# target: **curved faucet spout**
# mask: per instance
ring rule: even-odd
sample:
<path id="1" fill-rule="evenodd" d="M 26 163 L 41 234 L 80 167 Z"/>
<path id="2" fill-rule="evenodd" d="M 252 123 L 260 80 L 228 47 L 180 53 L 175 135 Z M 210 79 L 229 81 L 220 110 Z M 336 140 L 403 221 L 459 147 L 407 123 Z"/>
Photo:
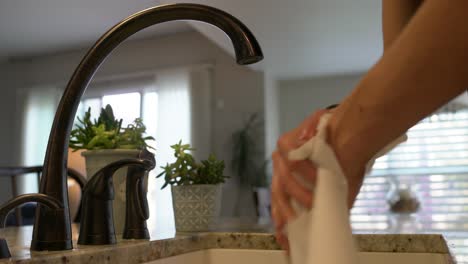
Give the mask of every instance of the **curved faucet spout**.
<path id="1" fill-rule="evenodd" d="M 81 98 L 95 72 L 108 55 L 123 41 L 135 33 L 149 26 L 167 21 L 182 20 L 194 20 L 208 23 L 218 27 L 226 33 L 232 41 L 239 64 L 250 64 L 261 60 L 263 55 L 259 45 L 255 38 L 248 28 L 237 19 L 223 11 L 207 6 L 195 4 L 171 4 L 150 8 L 135 14 L 122 21 L 102 36 L 88 52 L 76 69 L 69 82 L 62 97 L 57 110 L 51 131 L 44 163 L 44 168 L 40 188 L 40 192 L 56 197 L 64 204 L 64 210 L 52 210 L 38 205 L 31 246 L 32 250 L 63 250 L 72 248 L 71 237 L 71 232 L 66 181 L 66 169 L 67 153 L 70 133 L 75 115 Z M 59 219 L 55 225 L 50 225 L 51 219 Z"/>
<path id="2" fill-rule="evenodd" d="M 20 205 L 29 202 L 36 202 L 44 205 L 50 208 L 59 208 L 63 207 L 60 201 L 53 197 L 44 194 L 35 193 L 29 194 L 20 195 L 16 197 L 11 199 L 5 203 L 0 207 L 0 228 L 4 228 L 5 226 L 6 219 L 10 211 Z"/>

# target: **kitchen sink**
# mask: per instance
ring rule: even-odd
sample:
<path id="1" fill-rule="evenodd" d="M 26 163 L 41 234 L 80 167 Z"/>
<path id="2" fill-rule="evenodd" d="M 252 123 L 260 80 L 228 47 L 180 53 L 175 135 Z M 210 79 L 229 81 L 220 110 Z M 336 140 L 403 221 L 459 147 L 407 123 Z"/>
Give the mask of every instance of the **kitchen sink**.
<path id="1" fill-rule="evenodd" d="M 210 249 L 192 252 L 148 262 L 148 264 L 240 264 L 289 264 L 288 260 L 283 251 L 277 250 L 260 250 L 238 249 Z M 428 253 L 373 252 L 359 252 L 360 264 L 396 264 L 444 264 L 449 263 L 446 254 Z"/>

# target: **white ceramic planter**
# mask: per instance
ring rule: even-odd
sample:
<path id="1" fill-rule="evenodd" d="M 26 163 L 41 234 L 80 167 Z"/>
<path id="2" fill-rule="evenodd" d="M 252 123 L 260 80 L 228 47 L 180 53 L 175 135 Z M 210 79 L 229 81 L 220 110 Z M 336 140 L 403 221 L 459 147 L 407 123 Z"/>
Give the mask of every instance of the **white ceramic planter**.
<path id="1" fill-rule="evenodd" d="M 192 232 L 209 231 L 214 225 L 220 214 L 222 187 L 221 184 L 215 185 L 210 185 L 193 185 L 171 186 L 173 204 L 176 227 L 176 232 Z"/>
<path id="2" fill-rule="evenodd" d="M 258 222 L 261 224 L 267 223 L 270 221 L 271 217 L 270 213 L 271 199 L 271 193 L 269 188 L 265 187 L 254 188 L 254 194 L 256 195 L 257 205 L 256 203 L 257 208 Z"/>
<path id="3" fill-rule="evenodd" d="M 118 149 L 111 149 L 107 150 L 98 150 L 84 151 L 81 155 L 85 158 L 87 177 L 91 177 L 100 169 L 108 164 L 118 160 L 130 158 L 138 158 L 140 150 Z M 113 181 L 115 193 L 115 197 L 113 202 L 114 224 L 116 234 L 122 234 L 125 222 L 126 185 L 127 166 L 116 171 L 113 178 Z M 147 175 L 145 180 L 147 180 Z"/>

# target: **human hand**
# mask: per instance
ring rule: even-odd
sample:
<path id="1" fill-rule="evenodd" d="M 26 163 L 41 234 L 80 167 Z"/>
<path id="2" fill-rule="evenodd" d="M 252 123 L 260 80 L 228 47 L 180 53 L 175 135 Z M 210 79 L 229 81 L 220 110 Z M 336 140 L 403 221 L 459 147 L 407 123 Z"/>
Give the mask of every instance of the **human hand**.
<path id="1" fill-rule="evenodd" d="M 298 127 L 283 135 L 278 139 L 277 148 L 272 156 L 273 164 L 272 197 L 272 217 L 275 224 L 275 228 L 276 238 L 278 242 L 285 250 L 289 250 L 289 244 L 287 238 L 283 232 L 284 226 L 288 221 L 295 217 L 295 213 L 290 204 L 290 199 L 293 199 L 306 208 L 312 207 L 312 192 L 299 182 L 297 178 L 293 176 L 293 173 L 303 176 L 305 180 L 309 182 L 313 185 L 316 178 L 316 169 L 312 163 L 308 160 L 300 161 L 292 161 L 288 160 L 288 153 L 300 146 L 315 135 L 317 126 L 321 116 L 329 110 L 319 110 L 302 122 Z"/>
<path id="2" fill-rule="evenodd" d="M 301 123 L 298 127 L 283 135 L 278 139 L 277 149 L 273 154 L 273 162 L 274 170 L 272 184 L 272 216 L 275 226 L 276 239 L 283 249 L 289 252 L 289 245 L 288 240 L 284 232 L 284 227 L 286 223 L 295 217 L 295 213 L 290 204 L 290 199 L 293 199 L 306 208 L 311 208 L 313 201 L 313 195 L 310 189 L 308 189 L 292 175 L 295 173 L 302 176 L 310 185 L 314 186 L 316 178 L 316 169 L 313 163 L 307 160 L 301 161 L 292 161 L 288 160 L 288 155 L 290 151 L 299 147 L 315 135 L 318 123 L 322 115 L 335 110 L 327 109 L 317 111 Z M 358 155 L 348 148 L 343 148 L 336 140 L 337 130 L 331 125 L 327 127 L 327 133 L 330 138 L 328 142 L 334 151 L 346 177 L 348 182 L 348 202 L 349 208 L 351 208 L 361 187 L 364 174 L 364 169 L 366 164 L 366 160 L 361 160 Z"/>

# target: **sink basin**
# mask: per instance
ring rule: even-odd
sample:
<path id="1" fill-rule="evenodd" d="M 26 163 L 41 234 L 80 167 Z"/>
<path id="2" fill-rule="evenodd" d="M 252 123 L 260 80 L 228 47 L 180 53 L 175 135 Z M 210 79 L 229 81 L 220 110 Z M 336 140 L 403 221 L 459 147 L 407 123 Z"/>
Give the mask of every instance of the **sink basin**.
<path id="1" fill-rule="evenodd" d="M 283 251 L 277 250 L 260 250 L 238 249 L 209 249 L 207 250 L 202 250 L 161 259 L 155 261 L 147 262 L 149 264 L 240 264 L 287 264 L 289 263 Z M 448 263 L 446 254 L 430 253 L 404 253 L 382 252 L 359 252 L 360 264 L 373 264 L 377 263 L 382 264 L 444 264 Z"/>

